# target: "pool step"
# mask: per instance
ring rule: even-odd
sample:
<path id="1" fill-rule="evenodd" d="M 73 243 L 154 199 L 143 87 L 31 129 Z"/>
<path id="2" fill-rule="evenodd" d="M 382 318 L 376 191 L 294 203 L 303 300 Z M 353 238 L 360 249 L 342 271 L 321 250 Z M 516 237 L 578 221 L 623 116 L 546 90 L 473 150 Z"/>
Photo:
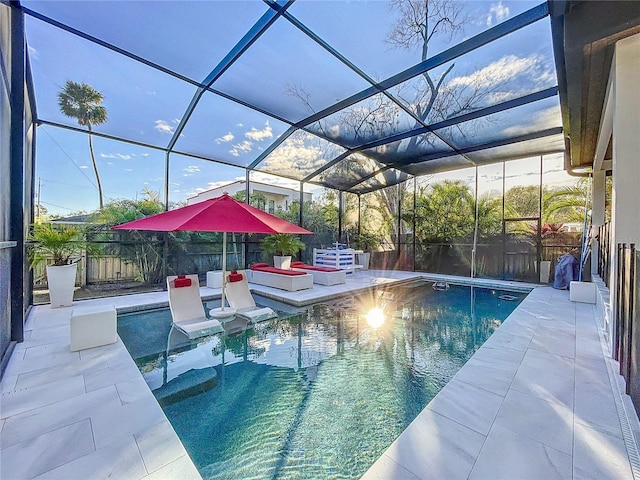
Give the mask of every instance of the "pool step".
<path id="1" fill-rule="evenodd" d="M 217 373 L 214 366 L 201 369 L 193 369 L 181 374 L 164 385 L 154 390 L 153 393 L 161 406 L 167 406 L 188 398 L 205 392 L 214 388 L 217 384 Z"/>

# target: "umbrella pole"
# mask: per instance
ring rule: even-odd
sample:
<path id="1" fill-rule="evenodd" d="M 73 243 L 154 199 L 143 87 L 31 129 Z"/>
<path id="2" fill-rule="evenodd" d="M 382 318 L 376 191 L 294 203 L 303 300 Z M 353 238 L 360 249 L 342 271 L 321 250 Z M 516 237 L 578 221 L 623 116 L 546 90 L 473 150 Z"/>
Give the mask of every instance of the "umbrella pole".
<path id="1" fill-rule="evenodd" d="M 221 303 L 221 307 L 212 309 L 209 311 L 209 315 L 215 318 L 221 319 L 232 318 L 236 314 L 236 310 L 230 307 L 225 309 L 226 290 L 226 286 L 227 282 L 226 277 L 226 232 L 223 232 L 223 241 L 222 264 L 222 286 Z"/>
<path id="2" fill-rule="evenodd" d="M 222 286 L 221 307 L 221 311 L 224 311 L 225 307 L 225 300 L 226 278 L 226 236 L 226 232 L 223 232 L 223 240 L 222 263 Z"/>

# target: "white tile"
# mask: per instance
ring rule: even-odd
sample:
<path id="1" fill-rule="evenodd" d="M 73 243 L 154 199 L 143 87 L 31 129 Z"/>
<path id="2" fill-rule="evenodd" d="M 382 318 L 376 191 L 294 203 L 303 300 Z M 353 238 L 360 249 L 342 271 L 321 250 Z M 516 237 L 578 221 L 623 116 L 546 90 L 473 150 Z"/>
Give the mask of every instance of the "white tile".
<path id="1" fill-rule="evenodd" d="M 91 373 L 92 372 L 85 374 L 86 390 L 91 391 L 102 388 L 106 386 L 135 379 L 142 376 L 140 372 L 133 362 L 109 368 L 104 369 Z"/>
<path id="2" fill-rule="evenodd" d="M 0 417 L 5 418 L 24 412 L 60 401 L 65 399 L 84 394 L 85 390 L 84 378 L 80 375 L 77 376 L 40 386 L 23 390 L 19 390 L 14 392 L 3 393 L 0 399 Z"/>
<path id="3" fill-rule="evenodd" d="M 505 396 L 514 378 L 515 372 L 510 372 L 490 367 L 477 363 L 471 358 L 465 365 L 453 378 L 456 380 L 478 387 L 501 396 Z"/>
<path id="4" fill-rule="evenodd" d="M 515 390 L 551 401 L 559 402 L 572 408 L 574 397 L 574 377 L 575 371 L 573 359 L 531 349 L 526 353 L 510 387 Z"/>
<path id="5" fill-rule="evenodd" d="M 97 358 L 90 361 L 80 361 L 79 357 L 69 357 L 69 361 L 58 364 L 54 363 L 37 370 L 28 371 L 24 373 L 20 373 L 16 386 L 17 389 L 31 388 L 60 381 L 74 376 L 91 374 L 106 369 L 108 365 L 104 360 Z M 41 363 L 47 357 L 36 357 L 37 363 Z"/>
<path id="6" fill-rule="evenodd" d="M 63 427 L 53 431 L 2 450 L 2 460 L 0 468 L 0 476 L 4 479 L 28 479 L 34 477 L 89 453 L 95 450 L 92 437 L 90 420 L 86 419 L 71 425 Z"/>
<path id="7" fill-rule="evenodd" d="M 7 369 L 7 373 L 12 374 L 17 374 L 21 375 L 26 373 L 30 373 L 47 369 L 63 369 L 68 365 L 74 364 L 79 365 L 80 356 L 76 353 L 68 352 L 59 352 L 46 355 L 32 356 L 13 363 Z M 18 388 L 22 387 L 19 384 Z"/>
<path id="8" fill-rule="evenodd" d="M 470 471 L 485 439 L 482 435 L 449 419 L 429 410 L 424 410 L 418 416 L 388 449 L 385 454 L 406 469 L 419 477 L 427 476 L 434 478 L 451 479 L 466 478 Z"/>
<path id="9" fill-rule="evenodd" d="M 584 425 L 592 427 L 622 439 L 623 437 L 614 397 L 608 378 L 599 373 L 596 369 L 590 369 L 582 367 L 577 367 L 576 373 L 575 422 Z"/>
<path id="10" fill-rule="evenodd" d="M 110 386 L 98 391 L 76 396 L 63 400 L 13 416 L 7 420 L 0 439 L 0 448 L 4 448 L 54 430 L 64 426 L 74 424 L 81 420 L 89 418 L 97 411 L 96 405 L 102 408 L 109 408 L 121 405 L 118 395 L 114 386 Z"/>
<path id="11" fill-rule="evenodd" d="M 539 480 L 544 479 L 563 480 L 572 478 L 572 457 L 542 443 L 533 440 L 496 425 L 492 428 L 469 476 L 469 480 L 514 480 Z"/>
<path id="12" fill-rule="evenodd" d="M 162 422 L 140 432 L 134 435 L 145 465 L 148 472 L 153 472 L 165 466 L 183 456 L 187 454 L 185 449 L 174 430 L 168 421 L 162 421 Z"/>
<path id="13" fill-rule="evenodd" d="M 446 385 L 428 405 L 427 408 L 475 431 L 484 435 L 488 433 L 502 402 L 504 397 L 454 379 Z"/>
<path id="14" fill-rule="evenodd" d="M 361 478 L 361 480 L 386 480 L 391 479 L 414 480 L 420 480 L 421 477 L 414 475 L 392 459 L 386 455 L 382 455 Z"/>
<path id="15" fill-rule="evenodd" d="M 132 435 L 110 446 L 97 450 L 51 470 L 37 477 L 38 480 L 111 479 L 135 479 L 144 478 L 147 472 L 134 439 Z M 176 476 L 168 476 L 164 479 L 184 478 L 177 472 Z"/>
<path id="16" fill-rule="evenodd" d="M 18 378 L 18 374 L 10 375 L 5 373 L 0 384 L 0 393 L 4 394 L 6 392 L 11 392 L 15 391 L 16 383 Z"/>
<path id="17" fill-rule="evenodd" d="M 524 352 L 529 346 L 531 342 L 531 338 L 528 334 L 524 335 L 511 332 L 507 329 L 503 330 L 499 329 L 491 335 L 484 345 L 488 348 L 507 348 Z"/>
<path id="18" fill-rule="evenodd" d="M 96 448 L 102 448 L 130 435 L 138 434 L 147 430 L 151 427 L 167 419 L 153 396 L 149 395 L 148 397 L 128 404 L 110 408 L 101 408 L 99 412 L 92 416 L 92 424 L 95 438 Z"/>
<path id="19" fill-rule="evenodd" d="M 69 344 L 61 342 L 62 343 L 49 344 L 33 346 L 27 346 L 24 359 L 29 359 L 34 357 L 49 356 L 53 354 L 61 353 L 65 353 L 71 356 L 79 356 L 78 352 L 71 352 L 69 348 Z"/>
<path id="20" fill-rule="evenodd" d="M 152 393 L 149 388 L 143 377 L 140 375 L 135 378 L 121 382 L 116 383 L 115 385 L 122 404 L 132 403 L 143 398 L 147 398 Z"/>
<path id="21" fill-rule="evenodd" d="M 549 402 L 545 400 L 518 392 L 510 389 L 495 419 L 495 424 L 518 434 L 545 444 L 569 455 L 572 455 L 573 439 L 573 412 L 571 408 L 556 402 Z"/>
<path id="22" fill-rule="evenodd" d="M 576 343 L 575 332 L 571 332 L 561 329 L 552 328 L 541 324 L 538 327 L 531 343 L 531 348 L 544 352 L 548 352 L 553 354 L 571 358 L 575 358 Z"/>
<path id="23" fill-rule="evenodd" d="M 144 480 L 166 480 L 170 479 L 191 480 L 199 480 L 202 478 L 198 471 L 189 457 L 185 455 L 145 477 Z"/>
<path id="24" fill-rule="evenodd" d="M 599 480 L 603 479 L 632 480 L 633 476 L 623 440 L 606 434 L 598 430 L 577 424 L 575 425 L 576 436 L 574 454 L 574 478 Z"/>

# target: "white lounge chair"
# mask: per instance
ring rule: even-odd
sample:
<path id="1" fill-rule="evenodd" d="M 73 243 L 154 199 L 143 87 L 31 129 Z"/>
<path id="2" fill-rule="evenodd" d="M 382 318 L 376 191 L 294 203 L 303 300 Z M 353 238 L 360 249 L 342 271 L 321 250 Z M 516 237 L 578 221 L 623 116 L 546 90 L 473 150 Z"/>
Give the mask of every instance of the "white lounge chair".
<path id="1" fill-rule="evenodd" d="M 246 272 L 242 271 L 233 271 L 227 274 L 226 293 L 226 297 L 231 307 L 236 310 L 236 315 L 255 323 L 272 318 L 278 317 L 272 308 L 264 307 L 257 307 L 249 289 Z"/>
<path id="2" fill-rule="evenodd" d="M 199 283 L 197 275 L 181 275 L 179 276 L 168 276 L 167 281 L 169 304 L 173 320 L 173 326 L 185 334 L 191 339 L 220 332 L 223 330 L 221 323 L 216 319 L 211 319 L 206 316 L 200 293 Z"/>
<path id="3" fill-rule="evenodd" d="M 254 264 L 249 272 L 250 275 L 248 280 L 252 283 L 289 291 L 296 291 L 313 288 L 313 278 L 311 274 L 298 271 L 278 269 L 264 264 Z"/>
<path id="4" fill-rule="evenodd" d="M 327 286 L 347 283 L 346 282 L 346 271 L 335 268 L 309 265 L 299 261 L 291 263 L 291 270 L 300 271 L 311 274 L 313 278 L 313 283 Z"/>

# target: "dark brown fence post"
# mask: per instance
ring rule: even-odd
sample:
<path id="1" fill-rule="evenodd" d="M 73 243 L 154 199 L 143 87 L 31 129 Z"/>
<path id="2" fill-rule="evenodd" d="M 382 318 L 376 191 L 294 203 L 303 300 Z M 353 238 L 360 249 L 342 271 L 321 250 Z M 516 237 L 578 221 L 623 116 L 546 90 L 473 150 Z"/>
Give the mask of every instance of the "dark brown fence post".
<path id="1" fill-rule="evenodd" d="M 630 283 L 631 287 L 632 298 L 630 303 L 633 332 L 632 340 L 631 363 L 629 386 L 629 394 L 635 407 L 636 412 L 640 411 L 640 329 L 637 328 L 640 314 L 640 276 L 638 273 L 640 266 L 640 251 L 636 250 L 634 244 L 632 250 L 631 263 L 633 266 L 633 277 Z"/>
<path id="2" fill-rule="evenodd" d="M 621 306 L 623 305 L 622 298 L 623 294 L 622 293 L 621 283 L 623 268 L 623 260 L 624 244 L 617 244 L 617 267 L 615 272 L 617 289 L 616 290 L 615 316 L 614 329 L 615 329 L 614 336 L 614 359 L 621 362 L 621 341 L 623 333 L 622 314 Z"/>

